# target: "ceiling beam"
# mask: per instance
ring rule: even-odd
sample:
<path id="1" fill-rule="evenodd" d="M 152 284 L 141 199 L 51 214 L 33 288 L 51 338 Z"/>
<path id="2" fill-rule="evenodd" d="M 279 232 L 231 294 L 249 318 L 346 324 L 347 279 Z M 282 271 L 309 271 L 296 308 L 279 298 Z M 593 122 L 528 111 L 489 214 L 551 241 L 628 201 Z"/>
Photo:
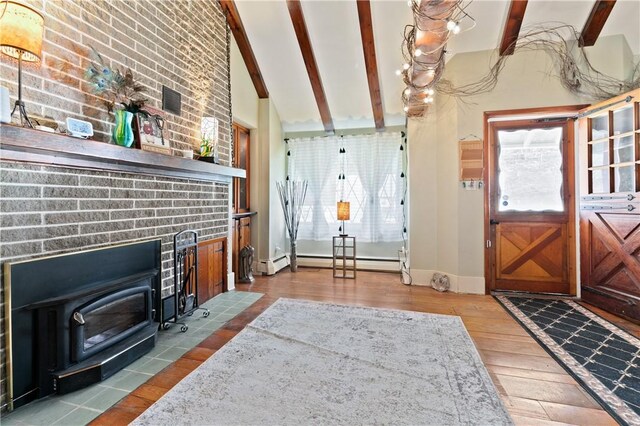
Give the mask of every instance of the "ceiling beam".
<path id="1" fill-rule="evenodd" d="M 373 112 L 376 130 L 384 130 L 385 126 L 384 121 L 384 115 L 381 96 L 376 55 L 373 30 L 370 0 L 357 0 L 357 5 L 364 56 L 369 89 Z"/>
<path id="2" fill-rule="evenodd" d="M 233 0 L 218 0 L 226 16 L 227 22 L 233 34 L 235 39 L 259 98 L 263 99 L 269 97 L 268 91 L 247 36 L 240 16 Z"/>
<path id="3" fill-rule="evenodd" d="M 300 48 L 319 111 L 324 128 L 327 133 L 334 133 L 335 129 L 324 90 L 316 61 L 311 44 L 301 5 L 299 0 L 287 0 L 287 5 Z"/>
<path id="4" fill-rule="evenodd" d="M 593 46 L 596 42 L 617 0 L 597 0 L 594 5 L 580 35 L 579 45 L 580 47 Z"/>
<path id="5" fill-rule="evenodd" d="M 509 55 L 513 54 L 522 24 L 528 0 L 511 0 L 506 22 L 504 28 L 502 39 L 499 52 L 500 52 L 500 56 Z"/>

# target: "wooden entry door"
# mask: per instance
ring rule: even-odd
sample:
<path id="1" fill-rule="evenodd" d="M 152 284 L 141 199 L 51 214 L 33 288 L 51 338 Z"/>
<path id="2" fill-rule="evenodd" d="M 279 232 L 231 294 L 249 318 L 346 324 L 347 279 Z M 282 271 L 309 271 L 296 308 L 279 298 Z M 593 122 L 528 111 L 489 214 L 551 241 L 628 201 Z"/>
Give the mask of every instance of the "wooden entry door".
<path id="1" fill-rule="evenodd" d="M 580 171 L 581 295 L 583 300 L 616 314 L 638 321 L 640 317 L 640 89 L 630 93 L 590 107 L 579 121 L 580 147 Z"/>
<path id="2" fill-rule="evenodd" d="M 488 288 L 493 291 L 514 291 L 544 293 L 570 294 L 574 292 L 575 250 L 573 240 L 575 222 L 573 203 L 574 174 L 573 161 L 573 121 L 565 119 L 538 120 L 490 121 L 488 128 L 489 143 L 487 156 L 486 219 L 486 231 L 489 236 L 487 243 L 487 272 Z"/>

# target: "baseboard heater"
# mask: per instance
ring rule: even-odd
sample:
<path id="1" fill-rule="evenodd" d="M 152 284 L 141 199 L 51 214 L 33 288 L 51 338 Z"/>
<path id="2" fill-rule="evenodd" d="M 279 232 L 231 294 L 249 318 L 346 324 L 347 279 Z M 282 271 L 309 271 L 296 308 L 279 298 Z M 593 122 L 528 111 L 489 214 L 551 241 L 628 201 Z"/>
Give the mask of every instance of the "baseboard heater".
<path id="1" fill-rule="evenodd" d="M 285 254 L 277 258 L 265 260 L 261 260 L 258 265 L 257 271 L 265 275 L 274 275 L 282 269 L 290 265 L 290 261 L 289 256 Z"/>
<path id="2" fill-rule="evenodd" d="M 378 258 L 357 258 L 357 269 L 364 271 L 398 272 L 399 272 L 398 263 L 398 259 Z M 316 255 L 298 255 L 298 266 L 306 267 L 325 268 L 332 268 L 333 262 L 333 258 L 330 256 Z"/>

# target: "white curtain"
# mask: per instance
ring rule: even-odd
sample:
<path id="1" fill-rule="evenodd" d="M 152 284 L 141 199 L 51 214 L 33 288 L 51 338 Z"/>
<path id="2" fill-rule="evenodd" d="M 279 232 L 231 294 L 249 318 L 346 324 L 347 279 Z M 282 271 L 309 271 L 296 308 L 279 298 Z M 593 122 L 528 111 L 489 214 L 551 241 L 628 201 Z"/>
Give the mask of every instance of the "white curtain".
<path id="1" fill-rule="evenodd" d="M 309 185 L 301 219 L 298 238 L 302 240 L 330 240 L 333 235 L 338 235 L 341 224 L 337 219 L 336 203 L 341 200 L 350 202 L 350 220 L 345 223 L 346 232 L 357 237 L 361 242 L 393 242 L 402 240 L 403 222 L 403 208 L 402 203 L 404 186 L 402 170 L 401 132 L 366 135 L 288 139 L 288 175 L 291 180 L 308 180 Z M 339 179 L 340 173 L 344 173 L 345 179 Z M 345 149 L 345 154 L 340 153 L 341 148 Z"/>

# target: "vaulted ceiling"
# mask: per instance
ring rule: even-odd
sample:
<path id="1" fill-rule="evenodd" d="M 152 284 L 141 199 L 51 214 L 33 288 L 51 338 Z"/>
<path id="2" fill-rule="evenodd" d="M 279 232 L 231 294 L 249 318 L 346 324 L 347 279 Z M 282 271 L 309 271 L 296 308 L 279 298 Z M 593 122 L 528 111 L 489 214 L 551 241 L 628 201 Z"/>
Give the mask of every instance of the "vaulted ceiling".
<path id="1" fill-rule="evenodd" d="M 257 1 L 235 0 L 236 12 L 243 25 L 247 40 L 251 47 L 265 86 L 277 109 L 287 132 L 376 127 L 371 95 L 376 92 L 367 76 L 359 16 L 368 11 L 359 10 L 356 0 L 304 0 L 299 3 L 282 0 Z M 402 125 L 406 121 L 400 95 L 404 87 L 403 81 L 394 72 L 404 63 L 400 49 L 405 25 L 412 23 L 412 13 L 405 0 L 374 0 L 369 3 L 378 74 L 379 92 L 385 126 Z M 454 36 L 446 48 L 452 54 L 499 48 L 511 3 L 507 0 L 475 0 L 466 10 L 477 21 L 474 29 Z M 557 1 L 529 0 L 522 22 L 522 32 L 529 26 L 551 23 L 567 23 L 580 30 L 584 28 L 594 7 L 596 0 L 579 0 Z M 634 55 L 640 55 L 640 0 L 618 0 L 613 6 L 599 36 L 624 34 Z M 220 1 L 224 5 L 234 7 L 234 1 Z M 312 55 L 304 47 L 306 42 L 311 47 Z M 327 122 L 327 111 L 331 120 L 330 127 Z M 317 92 L 319 82 L 323 93 Z"/>

